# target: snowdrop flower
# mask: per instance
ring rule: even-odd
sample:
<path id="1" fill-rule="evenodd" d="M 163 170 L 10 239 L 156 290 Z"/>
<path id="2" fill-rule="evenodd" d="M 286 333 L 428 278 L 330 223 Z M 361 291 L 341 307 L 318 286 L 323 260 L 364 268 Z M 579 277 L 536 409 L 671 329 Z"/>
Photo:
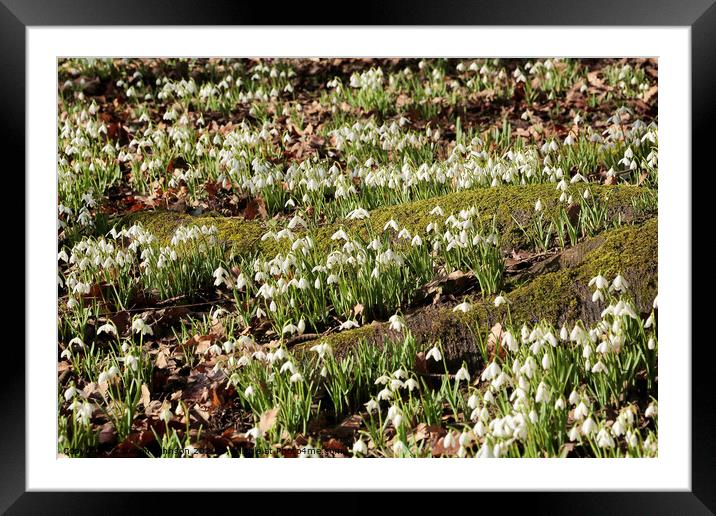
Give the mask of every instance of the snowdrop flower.
<path id="1" fill-rule="evenodd" d="M 358 439 L 353 445 L 352 450 L 355 456 L 359 454 L 363 455 L 367 454 L 368 450 L 367 446 L 363 440 L 362 439 Z"/>
<path id="2" fill-rule="evenodd" d="M 597 289 L 603 289 L 608 287 L 609 286 L 609 282 L 608 281 L 605 277 L 600 274 L 599 274 L 595 277 L 591 278 L 591 279 L 588 284 L 590 286 L 596 286 Z"/>
<path id="3" fill-rule="evenodd" d="M 499 295 L 495 298 L 494 302 L 494 306 L 497 307 L 498 307 L 507 302 L 504 296 L 500 295 Z"/>
<path id="4" fill-rule="evenodd" d="M 404 384 L 404 386 L 409 390 L 407 391 L 411 392 L 416 388 L 418 387 L 418 383 L 415 379 L 411 378 L 407 380 L 406 380 Z"/>
<path id="5" fill-rule="evenodd" d="M 542 199 L 538 199 L 535 204 L 535 212 L 541 212 L 543 208 L 543 206 L 541 200 Z"/>
<path id="6" fill-rule="evenodd" d="M 415 235 L 412 240 L 411 242 L 411 246 L 414 247 L 418 247 L 422 246 L 422 240 L 419 235 Z"/>
<path id="7" fill-rule="evenodd" d="M 392 399 L 393 395 L 392 391 L 387 387 L 386 387 L 380 391 L 377 396 L 377 400 L 379 401 L 384 400 L 388 400 Z"/>
<path id="8" fill-rule="evenodd" d="M 214 270 L 212 275 L 215 279 L 214 286 L 219 286 L 222 284 L 226 284 L 226 286 L 230 286 L 228 279 L 229 273 L 221 266 Z"/>
<path id="9" fill-rule="evenodd" d="M 502 371 L 500 367 L 497 363 L 493 361 L 483 372 L 481 376 L 481 381 L 491 380 L 495 379 Z"/>
<path id="10" fill-rule="evenodd" d="M 93 411 L 93 405 L 89 402 L 85 401 L 79 406 L 79 409 L 77 410 L 76 419 L 84 425 L 88 425 Z"/>
<path id="11" fill-rule="evenodd" d="M 250 429 L 245 433 L 245 437 L 247 438 L 255 441 L 259 437 L 263 435 L 261 431 L 258 427 L 254 427 Z"/>
<path id="12" fill-rule="evenodd" d="M 98 328 L 97 333 L 97 335 L 104 333 L 117 335 L 117 331 L 116 327 L 113 322 L 109 321 L 108 322 Z"/>
<path id="13" fill-rule="evenodd" d="M 611 286 L 609 290 L 611 291 L 615 290 L 620 292 L 624 292 L 629 286 L 628 282 L 619 274 L 618 274 L 613 281 Z"/>
<path id="14" fill-rule="evenodd" d="M 393 314 L 389 319 L 390 324 L 389 328 L 397 332 L 402 332 L 405 326 L 402 318 L 397 314 Z"/>
<path id="15" fill-rule="evenodd" d="M 480 447 L 480 448 L 476 456 L 478 458 L 495 458 L 492 447 L 486 442 Z"/>
<path id="16" fill-rule="evenodd" d="M 454 447 L 457 443 L 457 441 L 455 437 L 452 432 L 453 431 L 448 431 L 446 435 L 444 436 L 443 440 L 443 444 L 444 448 L 448 449 Z"/>
<path id="17" fill-rule="evenodd" d="M 374 385 L 385 385 L 390 382 L 391 379 L 389 375 L 383 374 L 375 380 Z"/>
<path id="18" fill-rule="evenodd" d="M 463 381 L 469 382 L 470 378 L 470 375 L 466 368 L 463 365 L 458 371 L 455 376 L 455 379 L 458 384 L 459 382 L 465 380 Z"/>
<path id="19" fill-rule="evenodd" d="M 369 414 L 371 414 L 375 412 L 379 409 L 379 404 L 376 400 L 372 399 L 370 399 L 365 405 L 366 408 Z"/>
<path id="20" fill-rule="evenodd" d="M 511 352 L 517 352 L 519 349 L 518 343 L 512 334 L 508 330 L 503 335 L 503 342 Z"/>
<path id="21" fill-rule="evenodd" d="M 472 306 L 471 304 L 466 301 L 454 307 L 453 312 L 455 312 L 459 311 L 465 313 L 469 312 L 471 310 Z"/>
<path id="22" fill-rule="evenodd" d="M 570 441 L 575 441 L 579 439 L 580 432 L 579 427 L 578 425 L 574 425 L 570 430 L 568 434 L 568 437 Z"/>
<path id="23" fill-rule="evenodd" d="M 594 373 L 604 373 L 608 372 L 608 369 L 606 365 L 601 362 L 601 360 L 600 360 L 591 368 L 591 372 Z"/>
<path id="24" fill-rule="evenodd" d="M 551 359 L 549 353 L 545 353 L 542 358 L 542 367 L 544 370 L 548 370 L 551 366 Z"/>
<path id="25" fill-rule="evenodd" d="M 647 418 L 652 418 L 657 415 L 657 406 L 652 402 L 647 408 L 645 411 L 644 416 Z"/>
<path id="26" fill-rule="evenodd" d="M 382 230 L 387 231 L 388 228 L 392 228 L 393 230 L 397 232 L 399 231 L 399 227 L 396 221 L 392 219 L 391 218 L 384 226 Z"/>
<path id="27" fill-rule="evenodd" d="M 332 235 L 331 238 L 333 240 L 337 240 L 342 239 L 349 242 L 349 238 L 345 231 L 341 228 Z"/>
<path id="28" fill-rule="evenodd" d="M 129 354 L 124 357 L 124 361 L 125 367 L 133 371 L 137 371 L 138 367 L 138 360 L 136 356 Z"/>
<path id="29" fill-rule="evenodd" d="M 435 345 L 428 351 L 426 355 L 426 359 L 430 359 L 431 358 L 437 362 L 441 361 L 442 359 L 442 355 L 437 345 Z"/>
<path id="30" fill-rule="evenodd" d="M 134 333 L 140 333 L 142 336 L 147 335 L 153 335 L 153 331 L 151 327 L 147 324 L 145 320 L 141 318 L 135 318 L 132 323 L 132 329 Z"/>
<path id="31" fill-rule="evenodd" d="M 321 360 L 327 352 L 329 355 L 332 351 L 331 347 L 328 343 L 322 342 L 324 343 L 317 344 L 310 348 L 310 350 L 316 352 L 318 355 Z"/>
<path id="32" fill-rule="evenodd" d="M 350 220 L 359 220 L 371 217 L 368 211 L 362 208 L 357 208 L 348 213 L 347 218 Z"/>
<path id="33" fill-rule="evenodd" d="M 538 403 L 547 403 L 549 400 L 549 396 L 548 389 L 544 382 L 540 382 L 538 386 L 537 391 L 535 397 L 535 401 Z"/>
<path id="34" fill-rule="evenodd" d="M 653 303 L 653 307 L 655 310 L 658 309 L 658 294 L 654 299 Z"/>
<path id="35" fill-rule="evenodd" d="M 590 435 L 592 433 L 596 430 L 596 424 L 591 417 L 588 417 L 584 422 L 582 425 L 581 430 L 582 434 L 586 436 Z"/>
<path id="36" fill-rule="evenodd" d="M 612 448 L 615 446 L 615 442 L 613 438 L 610 434 L 607 428 L 602 428 L 598 433 L 596 437 L 597 445 L 602 448 Z"/>
<path id="37" fill-rule="evenodd" d="M 647 346 L 649 350 L 654 350 L 656 346 L 656 343 L 653 337 L 651 337 L 648 339 Z"/>
<path id="38" fill-rule="evenodd" d="M 577 406 L 574 412 L 574 418 L 578 420 L 584 419 L 588 415 L 589 411 L 589 410 L 585 403 L 582 400 Z"/>
<path id="39" fill-rule="evenodd" d="M 565 409 L 565 402 L 563 398 L 561 397 L 557 399 L 554 406 L 555 410 L 561 410 Z"/>
<path id="40" fill-rule="evenodd" d="M 435 206 L 430 212 L 431 215 L 436 216 L 444 216 L 444 212 L 442 208 L 439 206 Z"/>
<path id="41" fill-rule="evenodd" d="M 247 399 L 251 399 L 253 396 L 255 392 L 253 386 L 249 385 L 244 391 L 244 395 Z"/>
<path id="42" fill-rule="evenodd" d="M 67 389 L 65 390 L 64 395 L 65 400 L 68 401 L 74 397 L 76 395 L 80 392 L 76 389 L 74 385 L 72 385 Z"/>
<path id="43" fill-rule="evenodd" d="M 303 377 L 300 373 L 296 372 L 290 378 L 290 383 L 295 383 L 300 381 L 304 378 Z"/>
<path id="44" fill-rule="evenodd" d="M 346 330 L 359 327 L 359 325 L 356 320 L 351 320 L 349 319 L 342 323 L 339 327 L 340 330 Z"/>
<path id="45" fill-rule="evenodd" d="M 280 371 L 280 373 L 284 373 L 285 371 L 289 371 L 290 373 L 295 374 L 296 370 L 294 365 L 291 361 L 287 361 L 281 366 Z"/>

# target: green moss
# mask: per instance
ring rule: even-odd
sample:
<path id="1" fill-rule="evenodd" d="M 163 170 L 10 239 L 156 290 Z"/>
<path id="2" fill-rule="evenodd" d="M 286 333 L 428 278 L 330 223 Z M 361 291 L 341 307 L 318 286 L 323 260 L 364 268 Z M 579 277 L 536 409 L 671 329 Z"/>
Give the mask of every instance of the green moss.
<path id="1" fill-rule="evenodd" d="M 379 234 L 388 220 L 393 219 L 413 233 L 423 233 L 427 225 L 439 219 L 429 213 L 436 206 L 441 206 L 446 215 L 476 206 L 483 222 L 488 223 L 495 219 L 500 235 L 503 249 L 508 250 L 525 245 L 524 236 L 515 221 L 525 224 L 534 212 L 534 205 L 539 198 L 542 202 L 546 216 L 556 215 L 559 193 L 554 184 L 538 184 L 540 185 L 508 186 L 461 191 L 438 197 L 373 210 L 369 219 L 354 221 L 341 221 L 319 227 L 313 230 L 317 247 L 322 250 L 331 246 L 330 237 L 340 226 L 367 236 L 369 230 Z M 278 242 L 271 240 L 261 241 L 260 237 L 267 230 L 267 223 L 257 220 L 248 221 L 237 217 L 192 216 L 173 212 L 156 210 L 132 214 L 124 219 L 124 223 L 141 222 L 161 240 L 167 240 L 179 224 L 215 224 L 219 230 L 220 238 L 237 254 L 259 253 L 272 257 L 278 252 L 287 250 L 286 241 Z M 633 209 L 633 202 L 643 194 L 644 188 L 629 185 L 617 186 L 589 185 L 592 195 L 609 200 L 610 216 L 615 219 L 620 215 L 624 222 L 633 222 L 650 214 Z M 570 186 L 570 190 L 576 197 L 584 186 Z"/>
<path id="2" fill-rule="evenodd" d="M 655 217 L 640 225 L 623 227 L 609 231 L 583 244 L 588 251 L 572 266 L 538 276 L 506 293 L 509 304 L 509 314 L 513 324 L 532 323 L 542 320 L 550 321 L 557 326 L 580 319 L 587 323 L 597 321 L 604 306 L 591 302 L 592 289 L 587 285 L 590 279 L 600 273 L 611 279 L 620 272 L 630 284 L 630 290 L 638 310 L 647 313 L 657 292 L 658 256 L 658 223 Z M 491 299 L 474 302 L 472 310 L 467 313 L 453 312 L 451 307 L 429 307 L 421 309 L 407 317 L 408 326 L 420 345 L 427 346 L 440 339 L 448 361 L 458 362 L 464 360 L 477 363 L 481 360 L 475 334 L 476 329 L 485 336 L 494 323 L 508 321 L 507 306 L 495 307 Z M 345 352 L 345 347 L 365 339 L 381 343 L 390 332 L 386 324 L 374 325 L 328 336 L 324 340 Z M 300 346 L 307 349 L 315 343 L 308 342 Z"/>

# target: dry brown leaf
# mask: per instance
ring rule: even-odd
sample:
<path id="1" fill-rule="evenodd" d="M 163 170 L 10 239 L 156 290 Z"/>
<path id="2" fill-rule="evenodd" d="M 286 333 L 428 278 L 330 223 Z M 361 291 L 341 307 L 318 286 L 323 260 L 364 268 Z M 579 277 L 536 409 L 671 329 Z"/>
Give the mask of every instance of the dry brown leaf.
<path id="1" fill-rule="evenodd" d="M 141 388 L 141 396 L 140 401 L 146 409 L 149 405 L 151 401 L 151 397 L 149 389 L 147 385 L 142 383 Z"/>
<path id="2" fill-rule="evenodd" d="M 261 414 L 259 422 L 258 427 L 261 432 L 266 432 L 270 430 L 275 425 L 280 408 L 278 407 L 274 407 Z"/>

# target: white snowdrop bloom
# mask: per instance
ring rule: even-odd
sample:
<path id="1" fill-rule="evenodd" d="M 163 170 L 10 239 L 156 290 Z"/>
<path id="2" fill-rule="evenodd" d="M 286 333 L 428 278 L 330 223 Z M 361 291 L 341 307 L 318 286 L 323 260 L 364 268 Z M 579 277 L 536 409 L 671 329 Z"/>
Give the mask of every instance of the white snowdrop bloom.
<path id="1" fill-rule="evenodd" d="M 411 392 L 418 387 L 418 382 L 413 378 L 409 378 L 411 379 L 406 380 L 404 384 L 404 387 L 408 389 L 409 392 Z"/>
<path id="2" fill-rule="evenodd" d="M 362 208 L 358 208 L 353 210 L 348 213 L 347 218 L 350 220 L 360 220 L 371 217 L 368 211 Z"/>
<path id="3" fill-rule="evenodd" d="M 629 287 L 629 283 L 619 273 L 614 279 L 611 285 L 609 290 L 611 291 L 615 290 L 621 292 L 626 291 Z"/>
<path id="4" fill-rule="evenodd" d="M 403 228 L 398 234 L 398 238 L 402 239 L 409 240 L 411 239 L 411 235 L 410 231 L 406 228 Z"/>
<path id="5" fill-rule="evenodd" d="M 609 372 L 607 367 L 603 362 L 599 361 L 591 368 L 591 373 L 605 373 Z"/>
<path id="6" fill-rule="evenodd" d="M 389 319 L 390 324 L 389 328 L 397 332 L 402 332 L 405 326 L 405 325 L 401 316 L 397 314 L 393 314 Z"/>
<path id="7" fill-rule="evenodd" d="M 168 403 L 164 403 L 166 404 L 163 404 L 159 413 L 159 419 L 167 423 L 171 421 L 172 420 L 174 416 Z"/>
<path id="8" fill-rule="evenodd" d="M 132 323 L 132 329 L 134 333 L 140 333 L 142 336 L 147 335 L 153 335 L 153 331 L 151 327 L 147 325 L 145 320 L 141 318 L 135 318 Z"/>
<path id="9" fill-rule="evenodd" d="M 75 337 L 69 341 L 68 346 L 69 347 L 76 345 L 81 348 L 84 348 L 84 344 L 81 338 L 79 337 Z"/>
<path id="10" fill-rule="evenodd" d="M 430 359 L 431 358 L 437 362 L 441 361 L 442 359 L 442 355 L 437 345 L 435 345 L 428 351 L 426 355 L 426 359 Z"/>
<path id="11" fill-rule="evenodd" d="M 500 295 L 499 295 L 495 298 L 494 302 L 494 306 L 497 307 L 498 307 L 507 302 L 504 296 Z"/>
<path id="12" fill-rule="evenodd" d="M 124 357 L 124 361 L 125 367 L 133 371 L 137 371 L 138 367 L 138 360 L 136 356 L 129 354 Z"/>
<path id="13" fill-rule="evenodd" d="M 93 404 L 89 402 L 85 401 L 80 404 L 78 411 L 77 409 L 76 417 L 78 421 L 84 425 L 88 425 L 93 411 Z"/>
<path id="14" fill-rule="evenodd" d="M 584 419 L 584 418 L 588 416 L 589 412 L 589 410 L 586 404 L 582 401 L 577 405 L 577 406 L 574 412 L 574 418 L 578 420 Z"/>
<path id="15" fill-rule="evenodd" d="M 117 335 L 117 331 L 116 327 L 113 322 L 109 321 L 108 322 L 98 328 L 97 333 L 98 336 L 102 333 L 112 334 Z"/>
<path id="16" fill-rule="evenodd" d="M 223 267 L 219 267 L 211 274 L 215 279 L 214 286 L 219 286 L 223 284 L 229 285 L 227 281 L 228 273 Z"/>
<path id="17" fill-rule="evenodd" d="M 654 350 L 656 346 L 655 338 L 651 337 L 648 339 L 647 346 L 649 350 Z"/>
<path id="18" fill-rule="evenodd" d="M 396 221 L 392 219 L 390 219 L 384 226 L 382 230 L 387 231 L 388 228 L 392 228 L 393 230 L 397 232 L 399 231 L 399 227 Z"/>
<path id="19" fill-rule="evenodd" d="M 605 277 L 600 274 L 598 274 L 598 275 L 590 279 L 589 283 L 587 284 L 590 286 L 596 286 L 597 289 L 603 289 L 608 287 L 609 286 L 609 282 L 608 281 Z"/>
<path id="20" fill-rule="evenodd" d="M 373 399 L 370 399 L 365 405 L 365 406 L 367 410 L 371 415 L 373 413 L 379 409 L 379 405 L 377 401 Z"/>
<path id="21" fill-rule="evenodd" d="M 545 353 L 542 358 L 542 367 L 544 370 L 548 370 L 551 366 L 551 359 L 549 353 Z"/>
<path id="22" fill-rule="evenodd" d="M 363 455 L 367 454 L 368 450 L 366 443 L 361 439 L 358 439 L 353 445 L 352 450 L 354 455 L 358 455 L 359 454 Z"/>
<path id="23" fill-rule="evenodd" d="M 290 383 L 295 383 L 300 381 L 304 378 L 303 377 L 299 372 L 295 372 L 290 378 Z"/>
<path id="24" fill-rule="evenodd" d="M 512 334 L 508 331 L 506 331 L 503 336 L 503 342 L 511 352 L 517 352 L 519 349 L 518 343 Z"/>
<path id="25" fill-rule="evenodd" d="M 292 374 L 296 373 L 295 365 L 290 361 L 286 361 L 281 367 L 280 369 L 280 373 L 284 373 L 284 372 L 288 371 Z"/>
<path id="26" fill-rule="evenodd" d="M 458 383 L 464 380 L 464 381 L 469 382 L 470 378 L 470 375 L 466 368 L 463 365 L 458 371 L 455 376 L 455 379 L 457 383 Z"/>
<path id="27" fill-rule="evenodd" d="M 465 313 L 469 312 L 471 310 L 472 306 L 471 304 L 466 301 L 462 303 L 453 308 L 453 312 L 457 312 L 458 311 Z"/>
<path id="28" fill-rule="evenodd" d="M 348 319 L 339 326 L 340 331 L 341 330 L 346 330 L 359 327 L 359 325 L 357 321 Z"/>
<path id="29" fill-rule="evenodd" d="M 298 327 L 290 323 L 288 323 L 283 327 L 282 331 L 282 335 L 288 333 L 292 335 L 298 331 Z"/>
<path id="30" fill-rule="evenodd" d="M 593 433 L 596 429 L 596 424 L 592 418 L 590 417 L 589 417 L 582 423 L 581 430 L 582 435 L 588 436 Z"/>
<path id="31" fill-rule="evenodd" d="M 342 239 L 349 242 L 349 238 L 345 231 L 341 228 L 332 235 L 331 238 L 333 240 L 337 240 Z"/>
<path id="32" fill-rule="evenodd" d="M 442 208 L 439 206 L 435 206 L 430 212 L 431 215 L 436 216 L 444 216 L 444 212 Z"/>
<path id="33" fill-rule="evenodd" d="M 639 442 L 636 432 L 631 431 L 627 431 L 626 436 L 626 440 L 629 447 L 634 448 L 638 446 Z"/>
<path id="34" fill-rule="evenodd" d="M 80 392 L 76 389 L 74 385 L 72 385 L 67 389 L 65 390 L 64 395 L 65 400 L 68 401 L 74 397 L 76 395 Z"/>
<path id="35" fill-rule="evenodd" d="M 568 437 L 570 441 L 575 441 L 579 439 L 580 432 L 579 427 L 578 425 L 574 425 L 570 430 L 568 434 Z"/>
<path id="36" fill-rule="evenodd" d="M 535 204 L 535 212 L 541 212 L 543 209 L 543 205 L 541 201 L 541 199 L 538 199 Z"/>
<path id="37" fill-rule="evenodd" d="M 555 410 L 561 410 L 565 409 L 566 405 L 564 399 L 561 397 L 559 397 L 556 401 L 554 406 Z"/>
<path id="38" fill-rule="evenodd" d="M 571 178 L 570 183 L 572 184 L 576 183 L 580 181 L 584 182 L 588 182 L 586 178 L 582 175 L 579 173 L 576 174 L 576 175 Z"/>
<path id="39" fill-rule="evenodd" d="M 495 458 L 494 449 L 494 448 L 490 446 L 486 441 L 480 448 L 476 456 L 478 458 Z"/>
<path id="40" fill-rule="evenodd" d="M 474 392 L 468 399 L 467 403 L 468 407 L 472 409 L 476 409 L 478 407 L 479 399 L 478 395 Z"/>
<path id="41" fill-rule="evenodd" d="M 392 379 L 390 382 L 390 386 L 391 390 L 396 391 L 404 387 L 404 385 L 402 381 L 398 379 Z"/>
<path id="42" fill-rule="evenodd" d="M 391 378 L 391 377 L 385 374 L 383 374 L 375 380 L 374 385 L 385 385 L 390 382 Z"/>
<path id="43" fill-rule="evenodd" d="M 652 402 L 647 408 L 645 411 L 644 416 L 648 418 L 652 418 L 657 415 L 658 412 L 656 404 Z"/>
<path id="44" fill-rule="evenodd" d="M 452 432 L 453 431 L 448 431 L 444 438 L 443 439 L 443 444 L 444 448 L 448 449 L 453 447 L 457 444 L 456 439 Z"/>
<path id="45" fill-rule="evenodd" d="M 574 138 L 573 138 L 571 133 L 565 138 L 564 143 L 564 145 L 572 145 L 574 142 Z"/>
<path id="46" fill-rule="evenodd" d="M 549 400 L 549 394 L 548 389 L 544 382 L 540 382 L 537 389 L 535 397 L 535 401 L 538 403 L 547 403 Z"/>
<path id="47" fill-rule="evenodd" d="M 604 448 L 612 448 L 615 446 L 615 442 L 608 429 L 606 428 L 601 428 L 597 434 L 596 438 L 597 446 Z"/>
<path id="48" fill-rule="evenodd" d="M 251 399 L 255 393 L 253 386 L 249 385 L 244 391 L 244 396 L 249 399 Z"/>
<path id="49" fill-rule="evenodd" d="M 658 294 L 654 299 L 653 303 L 653 307 L 655 310 L 658 309 Z"/>
<path id="50" fill-rule="evenodd" d="M 245 433 L 245 437 L 251 440 L 255 440 L 259 438 L 263 434 L 259 428 L 258 427 L 254 427 L 250 429 Z"/>
<path id="51" fill-rule="evenodd" d="M 392 391 L 387 387 L 386 387 L 380 391 L 376 397 L 378 401 L 384 400 L 388 400 L 392 399 L 393 395 Z"/>
<path id="52" fill-rule="evenodd" d="M 423 243 L 421 238 L 417 235 L 415 235 L 412 240 L 411 242 L 411 246 L 414 247 L 418 247 L 422 246 Z"/>
<path id="53" fill-rule="evenodd" d="M 491 380 L 495 379 L 502 371 L 500 367 L 497 363 L 493 361 L 490 365 L 486 367 L 481 376 L 481 381 Z"/>

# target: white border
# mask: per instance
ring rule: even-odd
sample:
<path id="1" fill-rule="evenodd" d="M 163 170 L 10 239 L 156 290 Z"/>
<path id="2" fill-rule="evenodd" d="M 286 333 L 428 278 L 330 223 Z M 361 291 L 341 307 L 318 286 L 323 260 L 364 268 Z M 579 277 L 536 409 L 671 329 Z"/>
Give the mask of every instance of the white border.
<path id="1" fill-rule="evenodd" d="M 681 28 L 329 28 L 31 28 L 27 28 L 27 261 L 26 351 L 27 411 L 27 490 L 34 490 L 350 489 L 366 489 L 679 490 L 690 490 L 690 398 L 690 191 L 691 163 L 690 28 Z M 530 459 L 489 461 L 396 459 L 376 460 L 266 460 L 56 459 L 56 195 L 56 58 L 60 56 L 123 56 L 477 56 L 659 56 L 659 131 L 660 135 L 659 258 L 660 303 L 659 458 L 611 460 Z"/>

